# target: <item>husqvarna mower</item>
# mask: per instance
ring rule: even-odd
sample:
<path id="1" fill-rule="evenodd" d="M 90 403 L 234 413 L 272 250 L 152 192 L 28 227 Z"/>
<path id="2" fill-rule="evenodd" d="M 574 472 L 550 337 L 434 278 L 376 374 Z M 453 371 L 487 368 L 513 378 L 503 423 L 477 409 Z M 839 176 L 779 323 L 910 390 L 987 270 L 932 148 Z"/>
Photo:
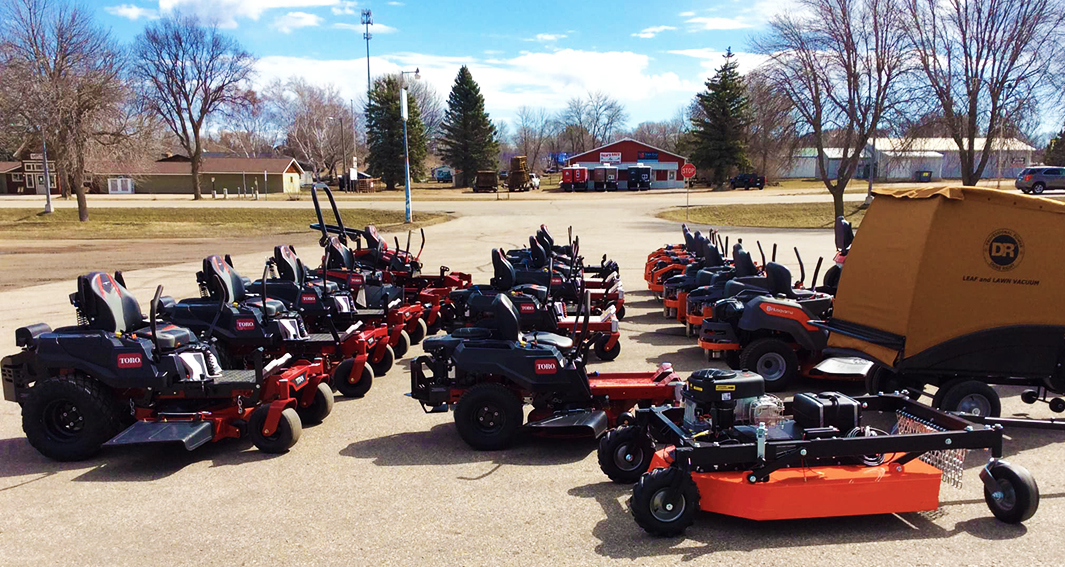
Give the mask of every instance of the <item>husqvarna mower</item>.
<path id="1" fill-rule="evenodd" d="M 498 295 L 494 300 L 497 329 L 493 331 L 475 328 L 460 329 L 451 335 L 427 338 L 423 345 L 426 354 L 415 359 L 411 365 L 411 395 L 428 412 L 443 412 L 454 408 L 456 428 L 463 440 L 473 448 L 481 450 L 503 449 L 511 445 L 520 429 L 551 435 L 589 435 L 596 438 L 637 405 L 662 405 L 675 398 L 676 376 L 669 365 L 662 365 L 657 371 L 638 373 L 588 373 L 583 360 L 590 343 L 586 330 L 574 339 L 543 333 L 526 334 L 521 332 L 516 311 L 506 295 Z M 533 408 L 526 421 L 522 405 L 530 402 Z"/>
<path id="2" fill-rule="evenodd" d="M 78 278 L 77 292 L 70 297 L 78 313 L 78 326 L 51 329 L 42 323 L 16 329 L 16 342 L 23 350 L 1 361 L 4 397 L 22 406 L 23 428 L 31 445 L 47 457 L 61 461 L 75 461 L 92 457 L 103 445 L 180 444 L 190 451 L 210 441 L 248 436 L 261 451 L 285 452 L 299 440 L 303 421 L 322 421 L 332 410 L 333 398 L 321 360 L 299 360 L 287 354 L 263 366 L 260 354 L 252 370 L 222 370 L 214 347 L 200 341 L 191 330 L 157 320 L 162 287 L 158 287 L 147 321 L 131 294 L 111 275 L 95 272 Z"/>
<path id="3" fill-rule="evenodd" d="M 608 433 L 600 442 L 599 461 L 605 473 L 617 482 L 635 483 L 630 504 L 633 517 L 646 532 L 663 536 L 677 536 L 692 524 L 699 510 L 758 521 L 934 511 L 938 508 L 941 483 L 961 486 L 966 450 L 987 448 L 992 455 L 980 473 L 985 501 L 994 516 L 1005 523 L 1021 523 L 1031 518 L 1039 507 L 1039 490 L 1033 477 L 1025 468 L 1002 460 L 1002 427 L 980 425 L 917 403 L 900 394 L 853 397 L 834 392 L 797 394 L 788 404 L 766 393 L 760 375 L 705 369 L 689 376 L 681 393 L 683 406 L 639 409 L 632 422 Z M 864 417 L 879 413 L 896 420 L 889 432 L 867 425 Z"/>

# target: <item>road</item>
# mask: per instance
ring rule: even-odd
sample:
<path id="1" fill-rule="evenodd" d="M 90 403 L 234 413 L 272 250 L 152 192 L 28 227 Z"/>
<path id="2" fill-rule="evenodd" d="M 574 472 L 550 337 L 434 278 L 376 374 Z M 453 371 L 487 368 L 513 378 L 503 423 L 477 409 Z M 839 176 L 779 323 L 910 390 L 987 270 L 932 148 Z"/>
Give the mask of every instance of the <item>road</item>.
<path id="1" fill-rule="evenodd" d="M 1065 455 L 1054 434 L 1022 431 L 1010 436 L 1006 455 L 1033 471 L 1044 497 L 1039 513 L 1023 527 L 995 522 L 984 504 L 977 473 L 982 457 L 971 454 L 964 490 L 943 488 L 939 513 L 760 523 L 702 514 L 685 538 L 659 539 L 644 535 L 626 510 L 630 488 L 610 484 L 597 467 L 594 441 L 527 440 L 506 452 L 472 452 L 458 438 L 449 414 L 427 415 L 408 397 L 409 373 L 404 362 L 378 381 L 364 400 L 338 400 L 333 414 L 321 425 L 308 428 L 290 454 L 264 455 L 245 442 L 224 442 L 189 453 L 170 448 L 111 450 L 88 462 L 61 464 L 45 460 L 24 441 L 16 404 L 0 406 L 0 565 L 362 565 L 650 565 L 694 560 L 704 564 L 799 565 L 891 564 L 910 565 L 1059 565 L 1057 550 L 1064 549 L 1065 481 L 1059 471 Z M 682 195 L 565 196 L 561 198 L 419 203 L 421 210 L 451 211 L 457 219 L 427 228 L 424 258 L 430 268 L 440 264 L 475 273 L 475 282 L 488 282 L 490 247 L 519 247 L 540 222 L 549 224 L 558 240 L 572 224 L 587 258 L 607 254 L 620 262 L 629 300 L 619 360 L 590 365 L 600 371 L 642 371 L 666 360 L 685 373 L 705 366 L 700 351 L 678 326 L 669 324 L 642 284 L 642 263 L 649 250 L 680 238 L 679 226 L 651 217 L 653 210 L 684 203 Z M 43 320 L 55 326 L 75 321 L 67 299 L 72 281 L 0 292 L 0 343 L 10 352 L 14 327 Z M 194 295 L 196 262 L 140 270 L 127 268 L 126 279 L 144 307 L 158 283 L 176 297 Z M 831 231 L 729 229 L 729 238 L 799 247 L 806 258 L 832 255 Z M 260 249 L 235 256 L 237 269 L 256 277 L 273 242 L 265 238 Z M 770 196 L 697 194 L 691 203 L 756 201 Z M 1028 408 L 1011 391 L 1003 413 L 1045 412 L 1045 407 Z M 315 257 L 313 234 L 298 244 L 307 258 Z M 816 391 L 842 387 L 835 382 L 802 385 Z M 775 195 L 779 201 L 828 197 L 813 195 Z M 372 206 L 395 207 L 402 203 L 372 200 Z M 271 202 L 271 206 L 306 206 L 310 203 Z"/>

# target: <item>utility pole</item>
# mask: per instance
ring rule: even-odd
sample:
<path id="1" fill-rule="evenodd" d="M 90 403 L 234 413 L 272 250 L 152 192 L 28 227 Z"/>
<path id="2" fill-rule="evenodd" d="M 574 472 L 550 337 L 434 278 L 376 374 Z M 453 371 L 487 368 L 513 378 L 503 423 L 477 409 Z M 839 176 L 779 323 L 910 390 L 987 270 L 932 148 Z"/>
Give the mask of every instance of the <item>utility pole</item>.
<path id="1" fill-rule="evenodd" d="M 354 110 L 354 103 L 353 99 L 349 99 L 351 110 L 352 126 L 353 152 L 353 160 L 350 168 L 353 169 L 355 178 L 357 179 L 357 139 L 356 116 Z"/>
<path id="2" fill-rule="evenodd" d="M 371 89 L 370 60 L 369 43 L 372 38 L 372 35 L 369 31 L 369 26 L 373 24 L 372 13 L 368 8 L 361 11 L 361 23 L 366 27 L 363 36 L 366 42 L 367 74 L 367 102 L 369 100 Z"/>
<path id="3" fill-rule="evenodd" d="M 46 201 L 44 212 L 47 213 L 53 213 L 53 208 L 50 196 L 51 191 L 50 176 L 48 164 L 48 157 L 46 137 L 42 129 L 43 162 L 44 178 Z"/>

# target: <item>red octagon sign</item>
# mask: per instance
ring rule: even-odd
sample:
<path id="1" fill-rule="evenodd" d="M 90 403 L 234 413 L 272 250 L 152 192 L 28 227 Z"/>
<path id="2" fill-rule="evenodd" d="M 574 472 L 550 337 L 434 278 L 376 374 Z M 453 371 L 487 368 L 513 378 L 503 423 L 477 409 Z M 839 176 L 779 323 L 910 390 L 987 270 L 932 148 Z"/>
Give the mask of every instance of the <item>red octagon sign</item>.
<path id="1" fill-rule="evenodd" d="M 696 174 L 696 168 L 692 163 L 687 163 L 680 169 L 681 175 L 686 179 L 693 178 Z"/>

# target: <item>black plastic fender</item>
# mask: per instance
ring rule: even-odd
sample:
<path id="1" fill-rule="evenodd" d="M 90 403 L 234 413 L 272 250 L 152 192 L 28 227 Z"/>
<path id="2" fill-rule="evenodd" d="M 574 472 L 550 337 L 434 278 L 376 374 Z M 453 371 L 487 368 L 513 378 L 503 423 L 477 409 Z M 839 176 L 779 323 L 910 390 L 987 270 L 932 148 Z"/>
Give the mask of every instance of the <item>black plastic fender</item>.
<path id="1" fill-rule="evenodd" d="M 827 345 L 827 332 L 807 323 L 818 318 L 808 312 L 795 301 L 770 297 L 758 296 L 747 303 L 738 324 L 739 329 L 750 332 L 774 331 L 791 336 L 803 349 L 814 352 L 822 351 Z"/>

